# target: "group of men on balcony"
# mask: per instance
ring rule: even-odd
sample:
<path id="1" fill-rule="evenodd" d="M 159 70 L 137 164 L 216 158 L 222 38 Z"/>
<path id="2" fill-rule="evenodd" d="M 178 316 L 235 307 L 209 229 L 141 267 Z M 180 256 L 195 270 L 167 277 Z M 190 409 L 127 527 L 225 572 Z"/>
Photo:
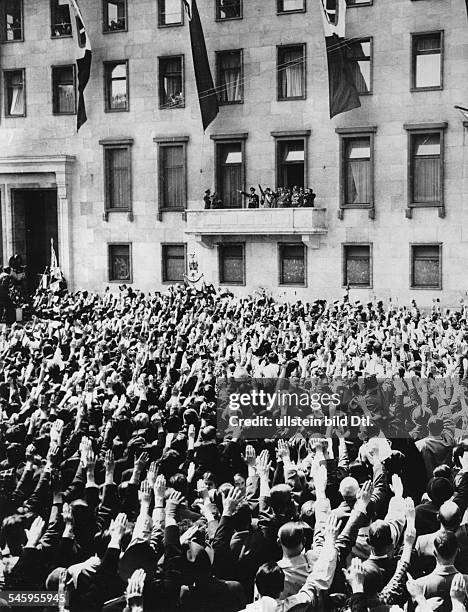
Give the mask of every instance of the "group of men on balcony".
<path id="1" fill-rule="evenodd" d="M 259 183 L 260 197 L 258 194 L 255 187 L 251 186 L 249 192 L 238 190 L 246 199 L 246 204 L 245 208 L 253 209 L 258 208 L 285 208 L 308 207 L 314 207 L 316 195 L 312 188 L 306 188 L 295 186 L 291 189 L 286 187 L 279 187 L 275 193 L 269 186 L 264 189 Z M 206 189 L 204 196 L 204 210 L 212 209 L 229 208 L 220 200 L 215 190 L 212 194 L 211 189 Z"/>

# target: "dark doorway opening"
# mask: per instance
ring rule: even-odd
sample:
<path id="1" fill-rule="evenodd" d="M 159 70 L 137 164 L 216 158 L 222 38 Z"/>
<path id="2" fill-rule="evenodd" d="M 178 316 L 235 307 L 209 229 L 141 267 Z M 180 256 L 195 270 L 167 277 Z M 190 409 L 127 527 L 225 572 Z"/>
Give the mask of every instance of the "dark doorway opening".
<path id="1" fill-rule="evenodd" d="M 21 256 L 26 267 L 26 287 L 31 294 L 36 290 L 46 267 L 50 265 L 51 249 L 51 240 L 53 240 L 55 252 L 58 258 L 58 231 L 57 208 L 57 189 L 18 189 L 13 191 L 13 228 L 14 252 Z"/>

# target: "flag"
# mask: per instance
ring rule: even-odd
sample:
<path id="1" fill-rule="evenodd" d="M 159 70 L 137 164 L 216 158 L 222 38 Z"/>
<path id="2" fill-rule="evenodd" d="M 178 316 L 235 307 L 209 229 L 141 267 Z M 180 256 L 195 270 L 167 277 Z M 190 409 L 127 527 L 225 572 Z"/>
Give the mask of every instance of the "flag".
<path id="1" fill-rule="evenodd" d="M 320 0 L 323 24 L 326 44 L 329 81 L 329 104 L 330 118 L 342 113 L 361 106 L 359 96 L 354 79 L 352 61 L 348 56 L 345 35 L 346 0 Z"/>
<path id="2" fill-rule="evenodd" d="M 184 0 L 184 4 L 189 22 L 190 36 L 194 69 L 196 81 L 203 126 L 204 131 L 216 117 L 219 111 L 218 100 L 210 68 L 203 30 L 198 10 L 196 0 Z"/>
<path id="3" fill-rule="evenodd" d="M 78 5 L 77 0 L 69 0 L 69 4 L 71 11 L 71 18 L 74 35 L 77 46 L 76 59 L 78 75 L 78 101 L 77 124 L 77 132 L 87 120 L 84 98 L 84 91 L 89 80 L 90 76 L 91 62 L 92 56 L 90 42 L 85 27 L 82 15 Z"/>
<path id="4" fill-rule="evenodd" d="M 60 270 L 54 246 L 54 241 L 52 237 L 51 240 L 51 249 L 50 266 L 50 270 L 51 276 L 57 272 L 57 270 Z"/>

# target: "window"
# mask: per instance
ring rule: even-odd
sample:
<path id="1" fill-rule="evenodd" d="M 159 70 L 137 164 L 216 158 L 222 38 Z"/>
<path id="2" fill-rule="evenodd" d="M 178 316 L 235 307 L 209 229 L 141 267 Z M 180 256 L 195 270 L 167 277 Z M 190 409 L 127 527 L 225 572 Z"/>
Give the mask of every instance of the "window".
<path id="1" fill-rule="evenodd" d="M 183 64 L 183 56 L 173 56 L 169 57 L 159 57 L 159 86 L 160 108 L 164 109 L 182 107 L 184 106 Z"/>
<path id="2" fill-rule="evenodd" d="M 216 20 L 222 20 L 237 19 L 242 18 L 242 0 L 216 0 Z"/>
<path id="3" fill-rule="evenodd" d="M 110 32 L 123 31 L 127 31 L 127 4 L 126 0 L 103 0 L 103 30 L 105 33 Z"/>
<path id="4" fill-rule="evenodd" d="M 359 41 L 350 42 L 348 48 L 348 54 L 353 72 L 354 80 L 359 95 L 372 93 L 372 44 L 371 39 L 364 39 Z"/>
<path id="5" fill-rule="evenodd" d="M 347 6 L 349 7 L 367 5 L 371 5 L 373 4 L 373 0 L 346 0 Z"/>
<path id="6" fill-rule="evenodd" d="M 410 133 L 410 165 L 409 180 L 410 204 L 420 205 L 422 204 L 435 205 L 439 205 L 442 200 L 442 164 L 441 147 L 443 136 L 443 132 L 429 132 L 425 133 Z"/>
<path id="7" fill-rule="evenodd" d="M 277 140 L 277 187 L 287 188 L 291 189 L 295 186 L 302 187 L 306 187 L 305 182 L 305 138 L 293 139 Z"/>
<path id="8" fill-rule="evenodd" d="M 221 104 L 228 104 L 239 103 L 243 101 L 243 86 L 242 63 L 242 50 L 236 50 L 234 51 L 225 51 L 216 53 L 217 75 L 217 83 L 218 99 Z"/>
<path id="9" fill-rule="evenodd" d="M 105 207 L 106 211 L 131 211 L 132 205 L 132 187 L 131 164 L 131 140 L 111 142 L 105 141 L 99 141 L 104 147 L 105 191 Z"/>
<path id="10" fill-rule="evenodd" d="M 13 41 L 23 41 L 23 21 L 22 0 L 3 0 L 3 15 L 2 13 L 3 21 L 3 40 L 8 42 Z"/>
<path id="11" fill-rule="evenodd" d="M 4 71 L 5 101 L 5 117 L 18 117 L 25 116 L 26 112 L 25 97 L 25 72 L 23 68 L 18 70 L 8 70 Z"/>
<path id="12" fill-rule="evenodd" d="M 220 284 L 232 284 L 241 285 L 245 284 L 245 269 L 244 246 L 243 244 L 223 244 L 219 246 L 219 266 Z"/>
<path id="13" fill-rule="evenodd" d="M 412 90 L 441 89 L 442 87 L 442 32 L 435 32 L 424 34 L 412 34 L 412 81 L 411 86 Z"/>
<path id="14" fill-rule="evenodd" d="M 76 108 L 75 73 L 75 69 L 74 65 L 68 65 L 66 66 L 58 66 L 52 67 L 53 106 L 53 114 L 75 114 Z"/>
<path id="15" fill-rule="evenodd" d="M 286 46 L 277 47 L 277 90 L 278 100 L 301 99 L 305 99 L 305 45 Z"/>
<path id="16" fill-rule="evenodd" d="M 162 278 L 163 282 L 183 282 L 185 277 L 186 268 L 185 259 L 185 253 L 186 249 L 185 244 L 166 244 L 162 246 Z"/>
<path id="17" fill-rule="evenodd" d="M 128 61 L 120 61 L 118 62 L 104 62 L 105 93 L 106 111 L 129 111 L 128 80 Z"/>
<path id="18" fill-rule="evenodd" d="M 343 246 L 343 286 L 368 288 L 372 286 L 371 258 L 371 245 L 349 244 Z"/>
<path id="19" fill-rule="evenodd" d="M 161 210 L 182 209 L 186 208 L 186 161 L 185 144 L 159 144 L 159 193 L 160 201 L 159 206 Z"/>
<path id="20" fill-rule="evenodd" d="M 51 37 L 57 37 L 72 36 L 72 30 L 68 0 L 51 0 Z"/>
<path id="21" fill-rule="evenodd" d="M 159 0 L 158 5 L 158 22 L 159 26 L 164 26 L 183 25 L 183 15 L 182 0 Z"/>
<path id="22" fill-rule="evenodd" d="M 280 275 L 279 284 L 282 285 L 298 285 L 303 286 L 306 284 L 305 273 L 305 246 L 301 243 L 294 244 L 279 244 L 279 260 L 280 264 L 279 277 Z"/>
<path id="23" fill-rule="evenodd" d="M 437 244 L 423 244 L 419 245 L 411 245 L 411 288 L 438 289 L 442 289 L 441 274 L 441 245 Z"/>
<path id="24" fill-rule="evenodd" d="M 345 179 L 344 186 L 345 195 L 343 204 L 347 206 L 360 205 L 371 205 L 371 154 L 370 137 L 365 137 L 361 138 L 345 138 L 344 179 Z"/>
<path id="25" fill-rule="evenodd" d="M 305 0 L 277 0 L 277 13 L 305 12 Z"/>
<path id="26" fill-rule="evenodd" d="M 109 281 L 122 282 L 132 282 L 131 248 L 130 244 L 108 244 L 108 275 Z"/>
<path id="27" fill-rule="evenodd" d="M 245 190 L 244 140 L 235 140 L 237 141 L 215 142 L 216 172 L 216 191 L 221 202 L 220 206 L 223 208 L 242 208 L 243 204 L 243 196 L 238 192 Z"/>

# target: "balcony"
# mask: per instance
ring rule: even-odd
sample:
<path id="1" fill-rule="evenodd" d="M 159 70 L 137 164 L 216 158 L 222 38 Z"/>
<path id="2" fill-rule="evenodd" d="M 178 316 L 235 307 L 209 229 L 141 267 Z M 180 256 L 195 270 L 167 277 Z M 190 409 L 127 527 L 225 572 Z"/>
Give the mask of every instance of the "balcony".
<path id="1" fill-rule="evenodd" d="M 288 237 L 296 235 L 301 236 L 301 240 L 314 248 L 318 248 L 320 235 L 326 235 L 328 231 L 326 215 L 326 208 L 278 208 L 276 209 L 236 209 L 190 210 L 186 211 L 187 223 L 186 234 L 191 235 L 205 246 L 212 248 L 217 241 L 227 236 L 267 236 Z"/>

